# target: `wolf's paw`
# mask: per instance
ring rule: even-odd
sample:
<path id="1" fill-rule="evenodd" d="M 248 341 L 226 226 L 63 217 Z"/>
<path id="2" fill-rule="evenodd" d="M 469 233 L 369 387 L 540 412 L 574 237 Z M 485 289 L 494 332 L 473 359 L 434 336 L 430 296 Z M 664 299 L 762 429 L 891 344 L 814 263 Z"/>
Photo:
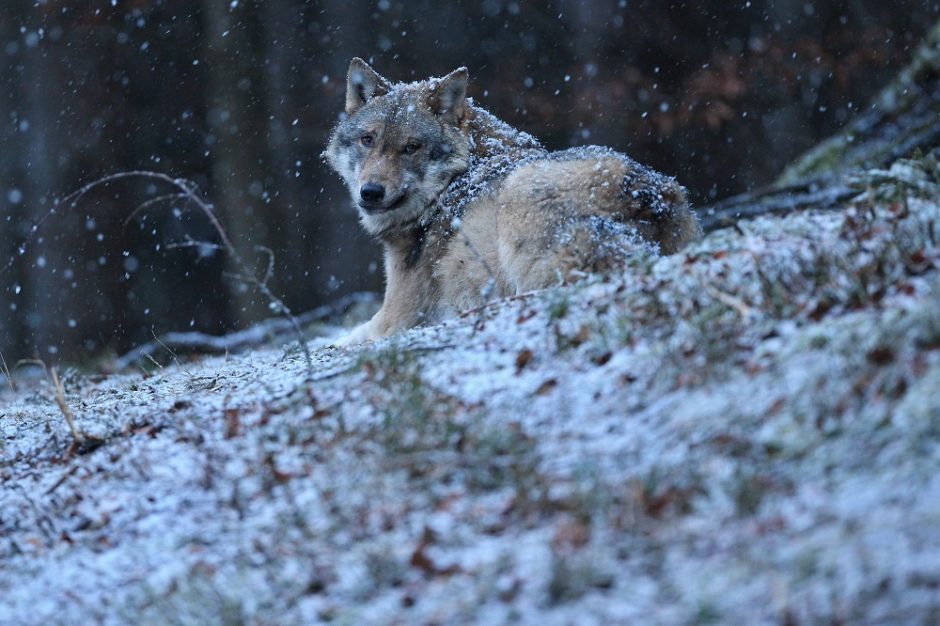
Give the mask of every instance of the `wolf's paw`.
<path id="1" fill-rule="evenodd" d="M 339 337 L 333 341 L 333 345 L 337 347 L 348 347 L 357 345 L 365 342 L 369 342 L 375 339 L 373 335 L 370 322 L 366 322 L 356 327 L 348 333 Z"/>

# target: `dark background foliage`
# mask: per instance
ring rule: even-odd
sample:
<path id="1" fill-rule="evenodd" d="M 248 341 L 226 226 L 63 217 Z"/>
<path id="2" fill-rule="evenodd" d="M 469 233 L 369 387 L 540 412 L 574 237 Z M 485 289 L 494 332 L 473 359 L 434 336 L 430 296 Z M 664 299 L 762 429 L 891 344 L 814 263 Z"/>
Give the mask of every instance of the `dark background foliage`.
<path id="1" fill-rule="evenodd" d="M 128 348 L 164 331 L 192 329 L 219 333 L 271 315 L 264 298 L 225 276 L 229 261 L 209 248 L 173 248 L 172 242 L 216 239 L 203 217 L 172 203 L 151 207 L 124 225 L 136 206 L 166 191 L 150 182 L 118 182 L 93 192 L 75 210 L 64 207 L 43 221 L 56 199 L 99 177 L 125 170 L 150 169 L 195 180 L 215 205 L 231 237 L 252 261 L 264 264 L 254 246 L 266 246 L 277 253 L 273 287 L 294 310 L 304 310 L 352 291 L 381 288 L 377 247 L 360 233 L 344 189 L 318 158 L 342 105 L 346 67 L 351 56 L 363 56 L 390 79 L 408 80 L 443 74 L 460 65 L 469 66 L 475 102 L 555 148 L 594 143 L 612 146 L 681 179 L 699 205 L 770 182 L 788 161 L 846 122 L 904 64 L 939 11 L 935 2 L 860 0 L 818 2 L 756 0 L 680 2 L 608 0 L 503 1 L 199 0 L 5 0 L 0 10 L 0 266 L 15 260 L 0 276 L 0 350 L 8 361 L 32 355 L 81 361 Z M 18 252 L 33 227 L 42 221 L 30 244 Z"/>

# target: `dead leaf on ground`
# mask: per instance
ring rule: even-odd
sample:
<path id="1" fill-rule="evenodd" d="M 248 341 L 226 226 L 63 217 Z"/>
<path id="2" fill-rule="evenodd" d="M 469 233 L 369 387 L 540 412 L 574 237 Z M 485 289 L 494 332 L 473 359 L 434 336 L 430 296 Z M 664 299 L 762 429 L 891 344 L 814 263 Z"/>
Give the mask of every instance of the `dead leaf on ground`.
<path id="1" fill-rule="evenodd" d="M 528 349 L 524 349 L 518 353 L 515 360 L 516 372 L 517 375 L 528 365 L 533 358 L 534 354 L 532 350 Z"/>
<path id="2" fill-rule="evenodd" d="M 553 389 L 558 385 L 557 379 L 552 378 L 545 381 L 536 389 L 535 393 L 538 395 L 543 395 L 549 392 Z"/>

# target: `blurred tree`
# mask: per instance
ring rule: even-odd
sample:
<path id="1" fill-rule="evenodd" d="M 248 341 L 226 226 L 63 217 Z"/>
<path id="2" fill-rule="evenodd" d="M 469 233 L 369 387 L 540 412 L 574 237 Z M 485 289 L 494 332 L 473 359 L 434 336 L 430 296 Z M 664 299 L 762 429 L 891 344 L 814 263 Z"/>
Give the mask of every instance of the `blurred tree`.
<path id="1" fill-rule="evenodd" d="M 218 213 L 229 235 L 241 248 L 241 254 L 252 269 L 262 272 L 266 261 L 260 247 L 270 243 L 269 222 L 262 213 L 264 204 L 270 197 L 264 187 L 266 146 L 263 52 L 258 49 L 264 20 L 254 3 L 240 3 L 227 0 L 202 0 L 204 54 L 207 76 L 207 125 L 209 134 L 207 143 L 211 160 L 211 193 L 216 203 Z M 265 304 L 247 284 L 236 280 L 233 284 L 232 297 L 238 316 L 256 320 L 265 315 Z M 243 268 L 229 265 L 230 274 L 238 274 Z"/>

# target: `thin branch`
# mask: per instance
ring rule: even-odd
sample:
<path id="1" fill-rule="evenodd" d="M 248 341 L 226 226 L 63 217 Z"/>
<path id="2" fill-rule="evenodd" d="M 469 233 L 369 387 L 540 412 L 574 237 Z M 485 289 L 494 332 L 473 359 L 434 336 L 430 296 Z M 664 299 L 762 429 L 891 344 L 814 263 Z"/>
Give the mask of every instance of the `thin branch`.
<path id="1" fill-rule="evenodd" d="M 3 356 L 2 352 L 0 352 L 0 366 L 3 369 L 0 369 L 5 375 L 8 381 L 10 388 L 13 393 L 16 393 L 17 389 L 12 376 L 9 368 Z"/>
<path id="2" fill-rule="evenodd" d="M 706 291 L 719 301 L 737 311 L 743 319 L 747 320 L 755 315 L 754 309 L 738 297 L 718 289 L 711 285 L 705 285 Z"/>
<path id="3" fill-rule="evenodd" d="M 159 196 L 146 201 L 137 206 L 124 220 L 123 225 L 126 228 L 131 221 L 139 214 L 152 206 L 153 206 L 162 202 L 173 200 L 188 200 L 188 195 L 183 193 L 171 193 Z"/>
<path id="4" fill-rule="evenodd" d="M 45 362 L 38 358 L 33 359 L 22 359 L 18 360 L 14 366 L 14 369 L 18 369 L 20 367 L 25 365 L 29 365 L 38 366 L 42 368 L 44 376 L 48 376 L 48 371 Z"/>
<path id="5" fill-rule="evenodd" d="M 481 295 L 483 296 L 484 303 L 479 309 L 479 314 L 473 326 L 474 333 L 483 328 L 483 323 L 485 307 L 490 301 L 496 289 L 497 282 L 495 274 L 483 255 L 478 250 L 470 239 L 462 229 L 462 223 L 460 219 L 454 219 L 451 224 L 463 240 L 465 244 L 478 259 L 489 276 L 489 279 Z"/>
<path id="6" fill-rule="evenodd" d="M 255 249 L 267 255 L 268 263 L 264 276 L 261 280 L 261 284 L 267 284 L 274 274 L 275 262 L 275 256 L 273 251 L 268 247 L 258 245 Z"/>
<path id="7" fill-rule="evenodd" d="M 842 210 L 846 202 L 859 195 L 864 190 L 852 184 L 844 184 L 821 179 L 802 182 L 784 187 L 776 187 L 766 188 L 725 199 L 714 205 L 697 210 L 703 231 L 707 233 L 726 228 L 737 228 L 738 223 L 766 215 L 775 215 L 779 216 L 810 209 L 815 211 L 832 210 Z"/>
<path id="8" fill-rule="evenodd" d="M 75 464 L 68 470 L 62 473 L 59 479 L 49 488 L 45 491 L 45 495 L 49 495 L 65 483 L 68 478 L 74 474 L 82 465 Z"/>
<path id="9" fill-rule="evenodd" d="M 175 179 L 166 175 L 154 172 L 138 171 L 128 171 L 107 176 L 87 184 L 79 189 L 66 196 L 60 200 L 56 200 L 52 208 L 30 227 L 29 233 L 17 248 L 17 253 L 10 256 L 0 271 L 1 275 L 12 267 L 18 256 L 23 256 L 39 230 L 48 219 L 57 213 L 60 207 L 68 203 L 69 210 L 73 209 L 84 196 L 95 189 L 103 185 L 121 180 L 137 177 L 154 177 L 174 185 Z"/>
<path id="10" fill-rule="evenodd" d="M 172 242 L 164 246 L 165 249 L 184 249 L 189 248 L 210 249 L 216 251 L 225 251 L 225 247 L 211 242 L 195 240 L 187 235 L 185 241 L 179 242 Z M 237 277 L 241 277 L 241 274 L 230 274 L 230 276 Z"/>
<path id="11" fill-rule="evenodd" d="M 273 252 L 267 250 L 270 259 L 265 273 L 261 278 L 256 274 L 235 247 L 214 211 L 213 205 L 205 201 L 199 194 L 199 188 L 194 182 L 181 178 L 175 178 L 159 172 L 134 170 L 110 175 L 87 184 L 64 198 L 57 205 L 67 205 L 71 210 L 86 195 L 98 187 L 118 181 L 135 178 L 159 181 L 173 187 L 176 191 L 147 201 L 136 208 L 130 217 L 138 213 L 143 207 L 174 198 L 184 200 L 193 204 L 204 214 L 221 240 L 222 246 L 240 271 L 239 279 L 254 286 L 268 301 L 271 309 L 284 317 L 290 323 L 305 359 L 308 375 L 313 373 L 313 361 L 301 327 L 291 311 L 282 300 L 271 291 L 268 285 L 274 268 Z M 33 233 L 47 216 L 33 227 Z M 13 264 L 12 258 L 6 267 Z M 55 206 L 50 214 L 55 213 Z"/>
<path id="12" fill-rule="evenodd" d="M 464 319 L 474 314 L 482 315 L 481 311 L 483 311 L 492 305 L 497 307 L 499 303 L 488 303 L 460 312 L 458 316 L 459 318 Z M 519 294 L 511 295 L 503 298 L 502 301 L 507 302 L 513 302 L 521 300 L 526 300 L 538 294 L 538 291 L 530 291 Z"/>
<path id="13" fill-rule="evenodd" d="M 278 318 L 268 319 L 242 330 L 220 336 L 191 331 L 183 332 L 171 332 L 161 336 L 160 342 L 154 341 L 141 345 L 115 360 L 113 366 L 117 371 L 131 366 L 143 357 L 157 364 L 152 355 L 168 346 L 172 346 L 177 353 L 227 354 L 263 344 L 273 338 L 285 335 L 293 335 L 293 325 L 280 315 Z M 343 297 L 332 303 L 320 306 L 313 310 L 300 314 L 296 318 L 301 326 L 334 318 L 353 305 L 377 302 L 375 294 L 369 293 L 355 293 Z"/>

